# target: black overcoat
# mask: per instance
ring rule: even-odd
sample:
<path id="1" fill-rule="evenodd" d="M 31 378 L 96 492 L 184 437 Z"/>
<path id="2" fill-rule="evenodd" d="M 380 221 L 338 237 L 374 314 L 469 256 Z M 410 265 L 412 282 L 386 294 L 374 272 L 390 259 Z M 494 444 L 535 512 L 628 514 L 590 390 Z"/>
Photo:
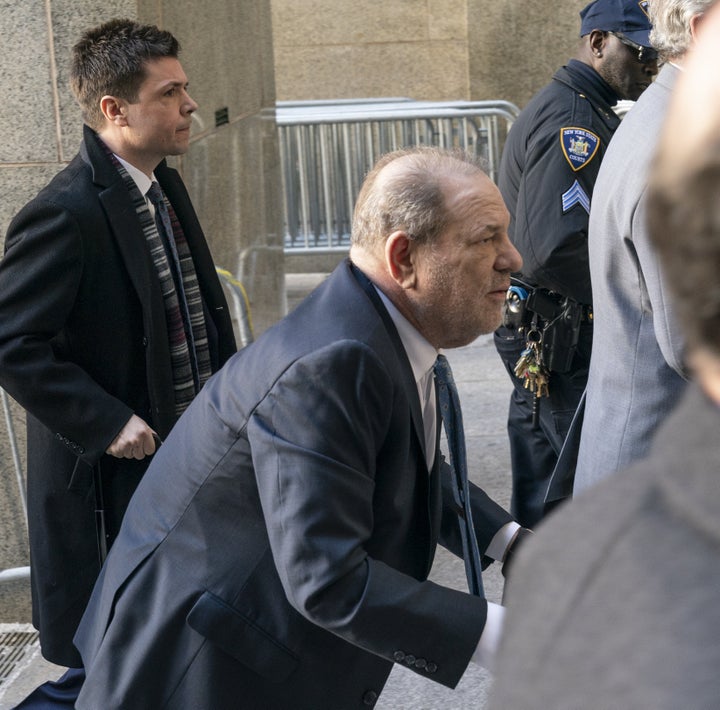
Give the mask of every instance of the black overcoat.
<path id="1" fill-rule="evenodd" d="M 40 629 L 43 655 L 56 664 L 74 666 L 81 662 L 71 640 L 100 567 L 95 529 L 93 471 L 101 468 L 109 534 L 115 534 L 129 499 L 149 462 L 113 458 L 103 453 L 133 413 L 145 419 L 164 439 L 175 422 L 172 379 L 165 314 L 160 286 L 130 195 L 95 134 L 86 126 L 80 153 L 16 216 L 9 227 L 0 272 L 0 385 L 27 410 L 28 462 L 28 503 L 34 624 Z M 178 173 L 163 163 L 154 172 L 175 209 L 190 246 L 206 308 L 214 368 L 218 368 L 236 349 L 227 303 L 199 222 Z"/>

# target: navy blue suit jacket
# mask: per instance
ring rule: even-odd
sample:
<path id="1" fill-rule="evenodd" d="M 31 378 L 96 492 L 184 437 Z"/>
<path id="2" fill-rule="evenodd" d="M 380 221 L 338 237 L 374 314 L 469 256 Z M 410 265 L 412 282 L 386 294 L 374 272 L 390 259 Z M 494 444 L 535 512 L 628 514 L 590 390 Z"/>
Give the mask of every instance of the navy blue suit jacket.
<path id="1" fill-rule="evenodd" d="M 367 279 L 346 261 L 289 316 L 231 359 L 197 397 L 160 450 L 134 496 L 75 640 L 89 674 L 77 707 L 184 708 L 363 708 L 377 697 L 395 661 L 451 687 L 463 674 L 485 624 L 486 601 L 427 581 L 438 540 L 460 553 L 457 519 L 447 490 L 448 468 L 439 455 L 431 473 L 426 466 L 420 405 L 409 362 L 390 318 Z M 476 487 L 472 496 L 481 551 L 511 517 Z"/>

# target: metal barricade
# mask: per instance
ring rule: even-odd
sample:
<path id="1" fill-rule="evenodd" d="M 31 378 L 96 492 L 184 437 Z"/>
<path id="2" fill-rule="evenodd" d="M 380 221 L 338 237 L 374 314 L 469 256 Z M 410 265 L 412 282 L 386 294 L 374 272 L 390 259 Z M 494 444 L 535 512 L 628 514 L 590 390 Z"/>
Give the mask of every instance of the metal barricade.
<path id="1" fill-rule="evenodd" d="M 381 154 L 407 146 L 426 145 L 465 149 L 485 159 L 490 177 L 496 178 L 504 137 L 520 111 L 516 106 L 506 101 L 457 102 L 430 102 L 391 98 L 382 99 L 305 102 L 277 102 L 276 118 L 279 132 L 281 165 L 283 180 L 286 253 L 313 251 L 346 251 L 349 245 L 351 217 L 355 200 L 365 175 Z"/>
<path id="2" fill-rule="evenodd" d="M 4 417 L 17 484 L 19 497 L 22 507 L 25 522 L 27 526 L 27 502 L 25 490 L 25 482 L 14 421 L 9 398 L 6 392 L 0 388 L 0 398 L 2 402 Z M 24 579 L 29 579 L 30 573 L 30 566 L 25 566 L 0 570 L 0 583 L 9 582 Z"/>
<path id="3" fill-rule="evenodd" d="M 234 319 L 238 325 L 240 344 L 243 347 L 254 341 L 254 334 L 251 316 L 250 303 L 245 289 L 240 281 L 238 280 L 228 271 L 216 266 L 216 271 L 221 281 L 232 297 L 232 302 L 234 313 Z"/>

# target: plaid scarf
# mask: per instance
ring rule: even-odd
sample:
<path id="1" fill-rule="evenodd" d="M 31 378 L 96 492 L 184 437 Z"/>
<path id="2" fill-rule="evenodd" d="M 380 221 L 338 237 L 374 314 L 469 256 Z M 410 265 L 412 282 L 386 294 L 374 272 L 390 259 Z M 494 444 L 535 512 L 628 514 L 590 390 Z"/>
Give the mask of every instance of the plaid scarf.
<path id="1" fill-rule="evenodd" d="M 119 172 L 127 188 L 142 228 L 160 283 L 164 301 L 168 332 L 175 400 L 175 413 L 180 416 L 200 390 L 212 373 L 208 341 L 201 295 L 193 260 L 182 227 L 167 197 L 163 196 L 170 218 L 173 233 L 167 235 L 170 256 L 166 250 L 159 229 L 142 194 L 133 179 L 111 151 L 100 141 L 108 153 L 111 161 Z M 171 268 L 171 259 L 175 268 Z"/>

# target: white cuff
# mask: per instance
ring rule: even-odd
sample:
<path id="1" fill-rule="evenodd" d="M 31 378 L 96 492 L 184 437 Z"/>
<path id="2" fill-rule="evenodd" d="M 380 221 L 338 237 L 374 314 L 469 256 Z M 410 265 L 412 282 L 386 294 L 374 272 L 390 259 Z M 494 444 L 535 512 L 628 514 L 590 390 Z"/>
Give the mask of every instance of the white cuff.
<path id="1" fill-rule="evenodd" d="M 486 623 L 480 638 L 476 649 L 471 658 L 471 661 L 485 668 L 492 672 L 498 647 L 502 634 L 505 612 L 505 607 L 492 602 L 487 602 L 487 616 Z"/>
<path id="2" fill-rule="evenodd" d="M 489 557 L 497 561 L 503 561 L 508 546 L 516 532 L 521 527 L 516 521 L 511 521 L 503 526 L 495 535 L 488 546 L 485 554 Z"/>

